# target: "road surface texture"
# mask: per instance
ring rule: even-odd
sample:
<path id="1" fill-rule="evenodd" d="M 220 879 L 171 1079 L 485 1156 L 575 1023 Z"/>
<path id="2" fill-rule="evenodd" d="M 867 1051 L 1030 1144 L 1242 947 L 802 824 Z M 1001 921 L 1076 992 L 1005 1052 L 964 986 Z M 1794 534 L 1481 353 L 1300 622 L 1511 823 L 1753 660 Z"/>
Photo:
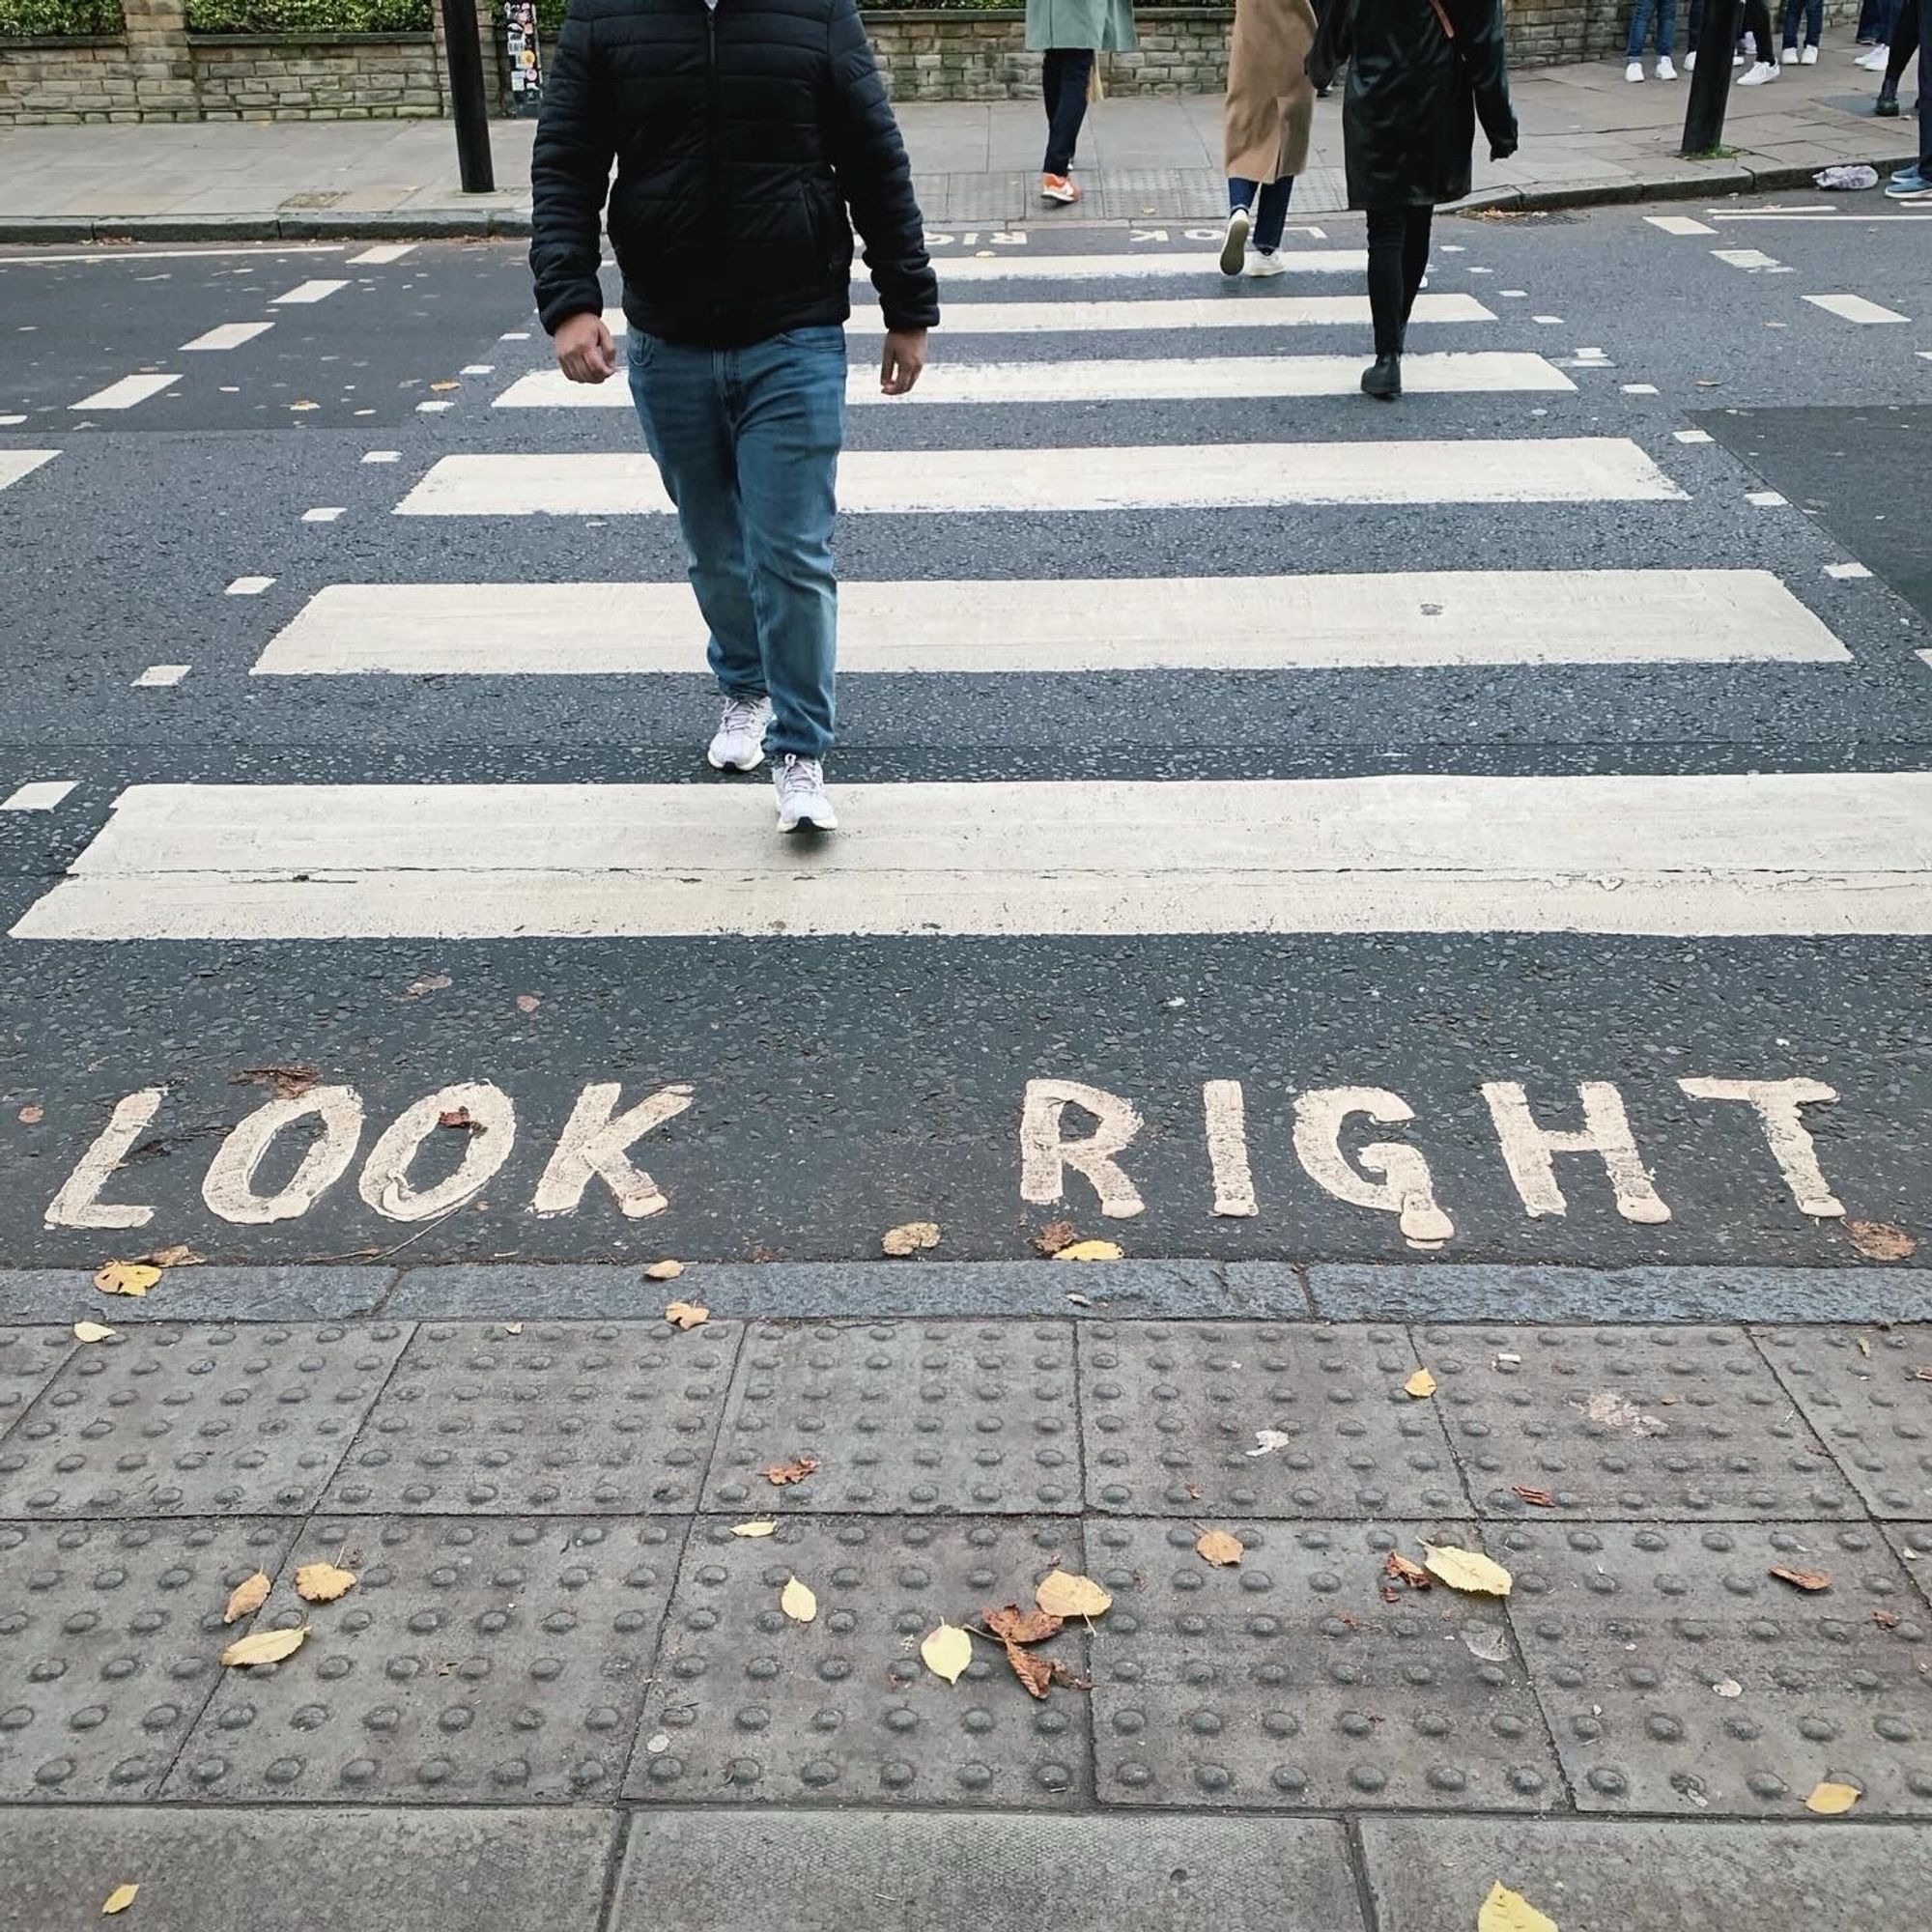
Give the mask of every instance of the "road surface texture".
<path id="1" fill-rule="evenodd" d="M 1399 407 L 1367 402 L 1359 220 L 1311 215 L 1278 281 L 1222 283 L 1211 231 L 1167 222 L 937 232 L 948 320 L 915 398 L 876 401 L 876 310 L 854 320 L 836 838 L 779 843 L 766 781 L 704 769 L 711 707 L 675 535 L 620 394 L 555 383 L 514 242 L 0 249 L 0 1927 L 91 1926 L 120 1886 L 138 1928 L 1163 1927 L 1371 1932 L 1474 1927 L 1498 1885 L 1565 1931 L 1890 1932 L 1922 1917 L 1932 1861 L 1932 1270 L 1921 1264 L 1932 1159 L 1932 601 L 1922 510 L 1932 412 L 1932 229 L 1874 197 L 1791 196 L 1441 221 Z M 985 1630 L 1058 1568 L 1112 1599 L 1034 1653 L 1065 1668 L 1037 1700 Z M 1401 1573 L 1477 1549 L 1510 1577 L 1506 1598 Z M 956 1684 L 921 1656 L 942 1623 L 980 1632 Z M 236 1639 L 301 1630 L 283 1662 L 221 1666 Z M 295 1579 L 319 1563 L 358 1580 L 311 1604 Z M 231 1592 L 260 1572 L 267 1601 L 223 1625 Z"/>

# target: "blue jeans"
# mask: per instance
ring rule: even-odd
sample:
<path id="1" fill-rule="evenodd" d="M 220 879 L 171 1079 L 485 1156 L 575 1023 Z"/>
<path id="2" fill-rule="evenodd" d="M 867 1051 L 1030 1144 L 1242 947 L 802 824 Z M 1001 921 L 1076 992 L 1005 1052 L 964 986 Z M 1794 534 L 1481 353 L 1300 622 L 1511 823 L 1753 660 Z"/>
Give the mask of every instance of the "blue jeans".
<path id="1" fill-rule="evenodd" d="M 629 380 L 645 439 L 678 516 L 692 586 L 710 632 L 708 662 L 723 693 L 747 699 L 769 695 L 775 713 L 766 747 L 774 756 L 824 757 L 834 738 L 837 586 L 832 554 L 837 466 L 842 440 L 846 369 L 843 328 L 831 326 L 797 329 L 741 349 L 718 350 L 670 343 L 634 331 L 629 338 Z"/>
<path id="2" fill-rule="evenodd" d="M 1824 0 L 1785 0 L 1782 27 L 1782 45 L 1791 49 L 1799 44 L 1800 15 L 1804 15 L 1804 39 L 1809 44 L 1818 45 L 1822 34 Z"/>
<path id="3" fill-rule="evenodd" d="M 1230 177 L 1228 183 L 1230 207 L 1257 210 L 1253 237 L 1255 248 L 1262 253 L 1274 253 L 1280 246 L 1294 186 L 1294 177 L 1286 176 L 1263 185 L 1250 178 Z"/>
<path id="4" fill-rule="evenodd" d="M 1656 21 L 1656 45 L 1659 59 L 1668 58 L 1673 50 L 1676 17 L 1676 0 L 1634 0 L 1627 44 L 1626 60 L 1634 62 L 1641 57 L 1653 16 Z"/>

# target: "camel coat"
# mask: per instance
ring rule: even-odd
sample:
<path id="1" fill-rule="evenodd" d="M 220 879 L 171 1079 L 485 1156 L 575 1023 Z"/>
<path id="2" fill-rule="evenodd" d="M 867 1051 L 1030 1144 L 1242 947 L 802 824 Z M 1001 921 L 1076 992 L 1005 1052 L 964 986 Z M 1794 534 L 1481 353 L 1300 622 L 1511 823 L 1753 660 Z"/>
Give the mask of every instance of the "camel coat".
<path id="1" fill-rule="evenodd" d="M 1225 173 L 1264 184 L 1302 173 L 1306 167 L 1316 93 L 1305 72 L 1305 63 L 1316 35 L 1316 16 L 1309 0 L 1236 0 L 1224 120 Z"/>

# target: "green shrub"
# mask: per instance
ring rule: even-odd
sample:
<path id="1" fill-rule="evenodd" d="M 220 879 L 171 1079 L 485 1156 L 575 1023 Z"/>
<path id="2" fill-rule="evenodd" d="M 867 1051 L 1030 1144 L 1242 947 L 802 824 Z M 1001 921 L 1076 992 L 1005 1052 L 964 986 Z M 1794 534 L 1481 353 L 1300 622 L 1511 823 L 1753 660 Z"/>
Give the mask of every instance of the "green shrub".
<path id="1" fill-rule="evenodd" d="M 0 0 L 0 40 L 71 36 L 113 36 L 123 33 L 124 23 L 120 0 Z"/>
<path id="2" fill-rule="evenodd" d="M 186 21 L 189 32 L 230 34 L 262 34 L 429 32 L 431 25 L 431 0 L 186 0 Z M 14 0 L 0 0 L 2 8 Z"/>
<path id="3" fill-rule="evenodd" d="M 1024 0 L 858 0 L 863 11 L 870 13 L 936 10 L 971 12 L 976 11 L 1023 11 Z M 553 41 L 560 28 L 566 10 L 566 0 L 537 0 L 537 13 L 542 37 L 547 42 Z M 1232 0 L 1150 0 L 1150 5 L 1225 7 L 1232 4 Z"/>

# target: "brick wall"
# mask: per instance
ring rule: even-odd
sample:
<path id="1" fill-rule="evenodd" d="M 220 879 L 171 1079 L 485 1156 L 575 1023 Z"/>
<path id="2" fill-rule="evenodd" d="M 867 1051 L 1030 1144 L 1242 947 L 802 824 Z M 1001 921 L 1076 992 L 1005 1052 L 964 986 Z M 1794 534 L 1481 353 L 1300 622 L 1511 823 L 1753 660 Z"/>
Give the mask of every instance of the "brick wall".
<path id="1" fill-rule="evenodd" d="M 432 35 L 427 34 L 345 37 L 320 35 L 302 39 L 257 36 L 194 36 L 191 41 L 193 69 L 203 118 L 210 120 L 430 118 L 443 113 L 444 98 L 438 49 Z"/>

